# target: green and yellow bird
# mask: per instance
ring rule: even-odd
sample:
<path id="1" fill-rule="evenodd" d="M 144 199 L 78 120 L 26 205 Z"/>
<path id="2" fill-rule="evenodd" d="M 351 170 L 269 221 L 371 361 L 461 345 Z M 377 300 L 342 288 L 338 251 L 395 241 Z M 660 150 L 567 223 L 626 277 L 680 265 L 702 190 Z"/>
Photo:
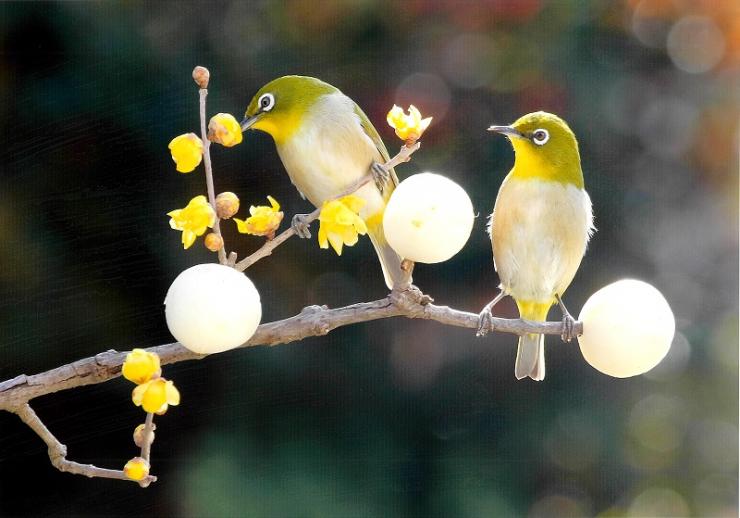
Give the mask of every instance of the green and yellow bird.
<path id="1" fill-rule="evenodd" d="M 343 193 L 368 172 L 372 172 L 377 182 L 366 184 L 355 193 L 366 202 L 360 213 L 368 228 L 368 233 L 379 258 L 387 286 L 391 288 L 403 278 L 401 259 L 386 241 L 382 224 L 384 209 L 398 180 L 394 169 L 387 170 L 381 165 L 389 160 L 388 152 L 376 130 L 358 105 L 334 86 L 312 77 L 290 75 L 276 79 L 263 86 L 255 95 L 248 106 L 241 130 L 252 129 L 260 130 L 272 136 L 283 164 L 292 182 L 303 196 L 317 207 Z M 311 237 L 302 215 L 295 215 L 292 225 L 301 237 Z"/>
<path id="2" fill-rule="evenodd" d="M 560 304 L 565 325 L 564 340 L 571 340 L 573 320 L 562 303 L 561 297 L 573 279 L 584 255 L 590 237 L 594 229 L 591 202 L 585 189 L 577 140 L 570 128 L 561 118 L 547 112 L 536 112 L 525 115 L 509 126 L 491 126 L 488 130 L 507 135 L 515 151 L 515 164 L 499 189 L 489 227 L 495 267 L 500 279 L 500 294 L 481 311 L 478 335 L 484 335 L 491 327 L 491 308 L 505 295 L 515 298 L 521 318 L 533 321 L 545 321 L 550 307 L 556 303 Z M 520 337 L 515 368 L 516 379 L 528 377 L 540 381 L 545 377 L 544 334 L 527 334 Z"/>

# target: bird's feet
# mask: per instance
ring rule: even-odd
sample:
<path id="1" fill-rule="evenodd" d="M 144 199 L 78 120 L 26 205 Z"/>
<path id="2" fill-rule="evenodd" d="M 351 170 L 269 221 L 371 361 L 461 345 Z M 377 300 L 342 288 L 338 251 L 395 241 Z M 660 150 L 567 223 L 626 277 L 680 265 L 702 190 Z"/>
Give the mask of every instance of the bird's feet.
<path id="1" fill-rule="evenodd" d="M 493 317 L 492 312 L 488 305 L 483 308 L 479 315 L 478 326 L 476 336 L 481 337 L 486 335 L 490 331 L 494 330 L 493 321 Z"/>
<path id="2" fill-rule="evenodd" d="M 307 239 L 311 237 L 311 233 L 309 229 L 310 223 L 308 220 L 308 214 L 297 214 L 293 216 L 291 222 L 291 226 L 299 238 Z"/>
<path id="3" fill-rule="evenodd" d="M 561 335 L 561 339 L 565 342 L 571 342 L 573 338 L 578 337 L 574 330 L 576 321 L 571 315 L 567 313 L 563 315 L 563 332 Z"/>
<path id="4" fill-rule="evenodd" d="M 562 301 L 562 300 L 558 294 L 556 298 L 560 308 L 563 316 L 562 318 L 563 330 L 561 334 L 561 339 L 565 342 L 571 342 L 573 338 L 577 337 L 575 330 L 575 325 L 576 321 L 569 312 Z"/>
<path id="5" fill-rule="evenodd" d="M 505 294 L 502 289 L 497 296 L 482 309 L 479 315 L 478 327 L 477 329 L 476 336 L 481 337 L 486 335 L 486 334 L 494 329 L 492 310 L 495 305 L 505 296 Z"/>
<path id="6" fill-rule="evenodd" d="M 383 193 L 387 185 L 390 180 L 390 172 L 384 165 L 374 161 L 371 166 L 371 172 L 376 186 L 381 193 Z"/>
<path id="7" fill-rule="evenodd" d="M 411 284 L 401 287 L 394 287 L 389 294 L 389 298 L 394 305 L 403 309 L 412 315 L 423 315 L 424 311 L 424 307 L 434 302 L 432 297 L 423 293 L 417 286 Z"/>

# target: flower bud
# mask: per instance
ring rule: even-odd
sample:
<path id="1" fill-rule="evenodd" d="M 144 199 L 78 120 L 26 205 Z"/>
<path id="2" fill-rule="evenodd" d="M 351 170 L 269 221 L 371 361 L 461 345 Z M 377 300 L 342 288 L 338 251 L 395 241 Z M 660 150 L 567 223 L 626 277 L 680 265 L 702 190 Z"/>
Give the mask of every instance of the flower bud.
<path id="1" fill-rule="evenodd" d="M 211 141 L 222 145 L 226 147 L 232 147 L 242 142 L 243 138 L 242 132 L 240 124 L 233 115 L 225 113 L 218 113 L 212 117 L 209 123 L 207 138 Z"/>
<path id="2" fill-rule="evenodd" d="M 240 205 L 240 201 L 236 194 L 232 192 L 221 192 L 216 198 L 216 208 L 217 214 L 220 219 L 228 219 L 235 215 L 239 211 Z"/>
<path id="3" fill-rule="evenodd" d="M 123 469 L 125 476 L 130 479 L 136 481 L 140 481 L 144 479 L 149 475 L 150 465 L 148 461 L 140 457 L 135 457 L 127 462 Z"/>
<path id="4" fill-rule="evenodd" d="M 222 248 L 224 244 L 222 237 L 214 233 L 210 233 L 205 236 L 204 240 L 204 244 L 207 249 L 213 252 L 216 252 Z"/>
<path id="5" fill-rule="evenodd" d="M 206 89 L 208 86 L 210 74 L 207 68 L 201 66 L 197 66 L 193 69 L 192 76 L 196 84 L 202 89 Z"/>
<path id="6" fill-rule="evenodd" d="M 144 434 L 145 424 L 139 424 L 135 429 L 133 435 L 133 441 L 137 447 L 143 447 L 144 443 Z M 153 442 L 155 437 L 154 430 L 156 430 L 156 425 L 152 422 L 151 429 L 150 443 Z"/>

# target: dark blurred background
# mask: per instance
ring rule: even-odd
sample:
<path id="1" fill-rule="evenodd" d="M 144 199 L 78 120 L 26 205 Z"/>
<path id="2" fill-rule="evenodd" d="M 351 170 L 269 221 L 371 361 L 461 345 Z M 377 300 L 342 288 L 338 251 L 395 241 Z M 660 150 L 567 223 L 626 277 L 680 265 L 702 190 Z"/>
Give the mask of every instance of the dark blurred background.
<path id="1" fill-rule="evenodd" d="M 209 111 L 242 114 L 257 88 L 277 76 L 294 73 L 317 76 L 339 87 L 364 108 L 392 151 L 400 144 L 384 121 L 390 106 L 414 104 L 435 119 L 412 162 L 399 168 L 400 177 L 427 170 L 448 175 L 468 190 L 480 215 L 465 250 L 444 264 L 417 267 L 415 282 L 441 304 L 476 312 L 494 295 L 497 280 L 484 227 L 499 185 L 514 161 L 508 142 L 484 131 L 491 123 L 509 123 L 526 112 L 542 109 L 563 115 L 579 137 L 587 188 L 593 199 L 598 231 L 565 300 L 576 315 L 590 294 L 616 279 L 636 276 L 663 291 L 678 319 L 672 351 L 659 367 L 640 377 L 614 380 L 586 365 L 576 345 L 547 338 L 548 378 L 542 383 L 514 380 L 515 336 L 499 334 L 476 340 L 473 331 L 402 319 L 356 325 L 298 343 L 236 351 L 164 368 L 182 391 L 182 404 L 159 419 L 152 471 L 161 479 L 151 487 L 59 473 L 49 463 L 43 443 L 12 414 L 0 414 L 0 514 L 4 515 L 352 517 L 357 516 L 738 516 L 738 119 L 740 63 L 740 5 L 734 0 L 535 1 L 288 1 L 4 3 L 0 6 L 0 362 L 0 380 L 38 372 L 111 348 L 124 350 L 170 342 L 161 305 L 170 282 L 187 266 L 214 260 L 201 241 L 185 252 L 164 214 L 205 191 L 202 167 L 189 176 L 176 173 L 166 146 L 173 136 L 198 129 L 197 90 L 189 74 L 196 64 L 211 69 Z M 386 289 L 367 238 L 338 257 L 314 241 L 293 239 L 247 272 L 262 294 L 265 321 L 289 317 L 308 304 L 341 305 L 384 297 Z M 129 437 L 144 414 L 130 403 L 130 382 L 119 379 L 38 399 L 33 406 L 76 460 L 118 469 L 137 452 Z M 217 191 L 237 191 L 245 208 L 275 195 L 289 216 L 310 209 L 290 184 L 268 135 L 252 132 L 235 149 L 213 148 Z M 244 256 L 261 243 L 225 224 L 227 244 Z M 499 305 L 501 316 L 517 316 L 513 303 Z"/>

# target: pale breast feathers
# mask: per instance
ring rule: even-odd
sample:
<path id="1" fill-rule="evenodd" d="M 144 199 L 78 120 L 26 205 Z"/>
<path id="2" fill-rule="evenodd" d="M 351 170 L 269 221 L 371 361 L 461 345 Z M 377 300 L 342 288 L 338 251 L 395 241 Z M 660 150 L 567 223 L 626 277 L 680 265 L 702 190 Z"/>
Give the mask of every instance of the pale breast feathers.
<path id="1" fill-rule="evenodd" d="M 593 228 L 592 223 L 591 204 L 586 192 L 572 185 L 542 180 L 518 180 L 507 177 L 500 189 L 490 226 L 495 266 L 505 290 L 520 300 L 549 301 L 555 293 L 562 294 L 573 279 L 585 251 L 588 240 Z"/>

